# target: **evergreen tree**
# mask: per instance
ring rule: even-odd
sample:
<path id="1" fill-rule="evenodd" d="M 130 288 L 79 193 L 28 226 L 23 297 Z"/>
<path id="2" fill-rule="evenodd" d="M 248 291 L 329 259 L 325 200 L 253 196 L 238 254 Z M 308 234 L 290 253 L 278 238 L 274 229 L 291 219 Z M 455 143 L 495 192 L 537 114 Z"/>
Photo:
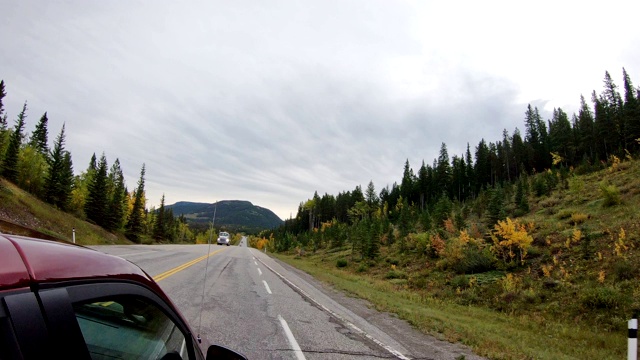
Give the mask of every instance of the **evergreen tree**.
<path id="1" fill-rule="evenodd" d="M 518 130 L 517 126 L 513 133 L 512 139 L 513 163 L 512 161 L 513 170 L 513 174 L 514 178 L 520 177 L 522 173 L 526 172 L 525 163 L 526 165 L 527 153 L 526 146 L 523 140 L 519 128 Z"/>
<path id="2" fill-rule="evenodd" d="M 92 158 L 91 156 L 90 163 L 88 169 L 88 171 L 97 171 L 97 159 L 95 153 L 93 153 Z"/>
<path id="3" fill-rule="evenodd" d="M 640 106 L 637 94 L 625 69 L 623 67 L 623 79 L 625 95 L 623 109 L 623 119 L 626 133 L 625 134 L 625 148 L 631 151 L 637 151 L 640 149 L 640 145 L 637 141 L 640 137 Z"/>
<path id="4" fill-rule="evenodd" d="M 73 181 L 73 175 L 70 154 L 67 161 L 66 157 L 68 153 L 64 148 L 65 138 L 65 126 L 64 124 L 54 144 L 53 150 L 48 157 L 49 161 L 49 168 L 48 173 L 45 179 L 44 192 L 44 197 L 45 201 L 61 209 L 66 210 L 70 199 Z"/>
<path id="5" fill-rule="evenodd" d="M 163 193 L 161 200 L 160 207 L 155 213 L 155 223 L 153 229 L 152 236 L 156 239 L 160 240 L 162 239 L 166 239 L 167 233 L 167 225 L 165 215 L 165 197 Z"/>
<path id="6" fill-rule="evenodd" d="M 429 198 L 430 190 L 430 183 L 428 174 L 428 170 L 423 159 L 422 165 L 418 172 L 417 183 L 417 187 L 419 198 L 420 209 L 424 210 Z"/>
<path id="7" fill-rule="evenodd" d="M 123 225 L 125 212 L 126 198 L 126 190 L 123 173 L 120 164 L 119 159 L 116 159 L 110 170 L 109 177 L 109 181 L 112 185 L 112 190 L 110 196 L 108 207 L 106 228 L 111 231 L 119 230 Z"/>
<path id="8" fill-rule="evenodd" d="M 621 149 L 625 148 L 625 133 L 623 113 L 623 102 L 620 94 L 608 71 L 606 71 L 604 82 L 605 87 L 603 95 L 601 99 L 605 101 L 605 107 L 609 120 L 613 126 L 613 128 L 609 130 L 614 132 L 614 136 L 612 139 L 612 147 L 611 151 L 618 153 L 621 153 Z"/>
<path id="9" fill-rule="evenodd" d="M 489 227 L 493 227 L 499 220 L 503 220 L 506 216 L 506 212 L 504 206 L 504 193 L 501 187 L 498 186 L 490 190 L 489 195 L 490 196 L 487 211 L 488 209 L 488 223 Z"/>
<path id="10" fill-rule="evenodd" d="M 107 166 L 107 161 L 104 152 L 98 164 L 97 172 L 88 186 L 88 193 L 84 209 L 87 219 L 102 227 L 107 228 L 108 226 L 107 214 L 108 206 L 108 189 Z"/>
<path id="11" fill-rule="evenodd" d="M 576 146 L 578 154 L 586 155 L 591 161 L 595 160 L 595 155 L 596 155 L 594 119 L 593 115 L 583 96 L 581 94 L 581 103 L 577 118 L 576 126 L 573 127 L 576 134 Z"/>
<path id="12" fill-rule="evenodd" d="M 513 154 L 511 140 L 508 131 L 505 129 L 503 129 L 502 152 L 500 158 L 503 167 L 506 174 L 506 178 L 505 179 L 509 182 L 511 182 L 511 167 L 510 165 L 513 161 Z"/>
<path id="13" fill-rule="evenodd" d="M 471 155 L 470 146 L 468 142 L 465 157 L 465 180 L 466 180 L 464 188 L 465 188 L 465 197 L 466 199 L 475 197 L 475 184 L 476 178 L 474 170 L 474 166 Z"/>
<path id="14" fill-rule="evenodd" d="M 40 153 L 48 157 L 49 152 L 48 143 L 48 122 L 47 113 L 45 112 L 36 126 L 31 136 L 29 144 Z"/>
<path id="15" fill-rule="evenodd" d="M 549 124 L 549 134 L 551 145 L 551 152 L 558 153 L 565 161 L 565 163 L 573 159 L 572 149 L 573 147 L 572 141 L 573 141 L 571 125 L 565 112 L 560 108 L 553 110 L 553 117 Z"/>
<path id="16" fill-rule="evenodd" d="M 446 144 L 443 142 L 440 150 L 436 168 L 435 169 L 435 182 L 436 188 L 447 193 L 450 198 L 452 197 L 453 190 L 451 186 L 451 182 L 452 172 L 447 149 Z"/>
<path id="17" fill-rule="evenodd" d="M 409 164 L 409 160 L 407 158 L 404 168 L 402 181 L 400 187 L 400 193 L 402 197 L 410 202 L 412 201 L 412 196 L 414 192 L 415 182 L 415 177 L 414 173 Z"/>
<path id="18" fill-rule="evenodd" d="M 141 236 L 144 235 L 145 219 L 144 214 L 144 185 L 145 165 L 143 164 L 139 181 L 138 180 L 138 185 L 134 193 L 133 206 L 126 225 L 125 234 L 131 240 L 138 243 L 141 241 Z"/>
<path id="19" fill-rule="evenodd" d="M 22 144 L 24 136 L 22 132 L 25 124 L 26 113 L 27 107 L 27 103 L 25 102 L 22 110 L 18 117 L 14 131 L 11 134 L 5 155 L 3 164 L 2 175 L 8 180 L 15 183 L 18 178 L 18 163 L 20 148 Z"/>
<path id="20" fill-rule="evenodd" d="M 4 105 L 3 100 L 6 95 L 4 80 L 1 80 L 0 83 L 0 119 L 2 119 L 4 111 Z"/>
<path id="21" fill-rule="evenodd" d="M 491 165 L 490 161 L 489 148 L 486 144 L 485 140 L 483 138 L 476 148 L 475 157 L 475 167 L 474 172 L 476 176 L 476 180 L 475 182 L 476 186 L 475 193 L 478 194 L 481 188 L 491 183 Z"/>
<path id="22" fill-rule="evenodd" d="M 367 204 L 368 210 L 368 217 L 371 218 L 374 212 L 378 210 L 380 205 L 380 200 L 376 192 L 375 187 L 372 180 L 371 180 L 368 185 L 367 189 L 365 193 L 365 200 Z"/>

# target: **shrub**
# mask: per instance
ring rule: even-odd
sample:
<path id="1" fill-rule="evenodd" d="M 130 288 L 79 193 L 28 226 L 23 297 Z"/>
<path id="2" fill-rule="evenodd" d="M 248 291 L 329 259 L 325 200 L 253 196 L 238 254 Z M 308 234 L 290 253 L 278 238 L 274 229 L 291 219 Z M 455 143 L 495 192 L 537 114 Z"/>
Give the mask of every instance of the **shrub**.
<path id="1" fill-rule="evenodd" d="M 396 265 L 396 267 L 399 263 L 399 260 L 394 258 L 387 258 L 385 261 L 388 263 L 392 264 L 390 265 Z"/>
<path id="2" fill-rule="evenodd" d="M 454 288 L 459 288 L 464 289 L 468 288 L 470 283 L 468 278 L 464 275 L 459 275 L 457 276 L 456 276 L 450 280 L 450 285 Z"/>
<path id="3" fill-rule="evenodd" d="M 347 266 L 348 264 L 347 260 L 342 258 L 337 260 L 336 265 L 338 268 L 342 268 Z"/>
<path id="4" fill-rule="evenodd" d="M 486 272 L 494 269 L 493 262 L 493 257 L 489 249 L 487 248 L 481 250 L 474 247 L 470 247 L 464 250 L 462 259 L 452 264 L 450 268 L 459 274 L 470 274 Z"/>
<path id="5" fill-rule="evenodd" d="M 408 283 L 412 288 L 419 289 L 425 289 L 427 286 L 427 281 L 425 277 L 423 276 L 415 276 L 408 279 Z"/>
<path id="6" fill-rule="evenodd" d="M 368 270 L 369 266 L 367 264 L 363 263 L 361 263 L 356 270 L 359 273 L 366 272 Z"/>
<path id="7" fill-rule="evenodd" d="M 573 225 L 577 225 L 582 223 L 587 220 L 589 216 L 585 214 L 581 213 L 575 213 L 571 215 L 571 222 Z"/>
<path id="8" fill-rule="evenodd" d="M 620 261 L 615 263 L 614 268 L 614 272 L 616 277 L 619 281 L 630 280 L 635 278 L 637 272 L 634 266 L 628 261 Z"/>
<path id="9" fill-rule="evenodd" d="M 600 190 L 604 200 L 603 206 L 608 207 L 620 204 L 621 202 L 621 198 L 619 189 L 614 185 L 610 185 L 603 181 L 600 185 Z"/>
<path id="10" fill-rule="evenodd" d="M 590 309 L 613 309 L 622 305 L 626 302 L 625 298 L 616 290 L 609 287 L 588 288 L 584 293 L 581 300 L 583 305 L 584 306 Z"/>
<path id="11" fill-rule="evenodd" d="M 396 270 L 391 270 L 385 275 L 385 279 L 407 279 L 407 275 L 404 272 Z"/>
<path id="12" fill-rule="evenodd" d="M 491 248 L 497 259 L 501 260 L 506 265 L 513 265 L 518 261 L 523 264 L 527 254 L 527 251 L 533 241 L 532 236 L 528 234 L 525 225 L 520 224 L 518 220 L 512 221 L 509 217 L 504 221 L 498 221 L 490 235 L 493 241 L 493 245 Z"/>

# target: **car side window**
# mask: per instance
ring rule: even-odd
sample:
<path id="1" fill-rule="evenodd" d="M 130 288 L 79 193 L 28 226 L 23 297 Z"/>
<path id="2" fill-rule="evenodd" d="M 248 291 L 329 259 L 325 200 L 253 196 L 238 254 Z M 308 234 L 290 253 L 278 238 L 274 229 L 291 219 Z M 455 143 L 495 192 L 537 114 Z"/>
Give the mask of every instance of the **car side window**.
<path id="1" fill-rule="evenodd" d="M 121 295 L 96 301 L 77 303 L 73 306 L 81 331 L 90 353 L 92 359 L 188 359 L 185 337 L 177 325 L 158 308 L 154 303 L 143 297 L 132 295 Z"/>

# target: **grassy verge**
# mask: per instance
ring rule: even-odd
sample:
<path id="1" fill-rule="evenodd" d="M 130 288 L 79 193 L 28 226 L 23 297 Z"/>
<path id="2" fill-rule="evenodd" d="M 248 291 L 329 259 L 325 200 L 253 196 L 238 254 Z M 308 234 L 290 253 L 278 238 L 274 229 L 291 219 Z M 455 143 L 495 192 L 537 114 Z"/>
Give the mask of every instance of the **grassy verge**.
<path id="1" fill-rule="evenodd" d="M 337 268 L 334 262 L 323 261 L 320 255 L 301 257 L 279 254 L 271 254 L 281 260 L 308 273 L 318 279 L 353 295 L 370 301 L 378 310 L 391 312 L 406 320 L 422 332 L 453 342 L 460 342 L 471 347 L 477 354 L 494 359 L 622 359 L 626 352 L 626 337 L 624 333 L 611 333 L 588 327 L 545 319 L 536 314 L 514 316 L 475 306 L 463 306 L 431 297 L 428 293 L 409 290 L 391 280 L 381 280 Z"/>

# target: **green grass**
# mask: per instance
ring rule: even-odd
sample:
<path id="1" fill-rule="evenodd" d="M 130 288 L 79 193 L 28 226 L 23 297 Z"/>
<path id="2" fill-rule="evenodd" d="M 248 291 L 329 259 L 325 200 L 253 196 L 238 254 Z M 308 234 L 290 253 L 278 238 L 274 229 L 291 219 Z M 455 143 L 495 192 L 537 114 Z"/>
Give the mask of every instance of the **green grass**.
<path id="1" fill-rule="evenodd" d="M 524 316 L 516 316 L 500 313 L 480 307 L 460 305 L 432 297 L 427 294 L 408 290 L 391 282 L 355 274 L 331 267 L 317 255 L 303 258 L 279 254 L 271 254 L 278 258 L 341 290 L 371 302 L 377 310 L 391 312 L 406 320 L 422 332 L 453 342 L 460 342 L 471 347 L 477 354 L 495 359 L 621 359 L 626 352 L 626 334 L 605 332 L 578 324 L 573 324 L 546 320 L 538 315 Z"/>

